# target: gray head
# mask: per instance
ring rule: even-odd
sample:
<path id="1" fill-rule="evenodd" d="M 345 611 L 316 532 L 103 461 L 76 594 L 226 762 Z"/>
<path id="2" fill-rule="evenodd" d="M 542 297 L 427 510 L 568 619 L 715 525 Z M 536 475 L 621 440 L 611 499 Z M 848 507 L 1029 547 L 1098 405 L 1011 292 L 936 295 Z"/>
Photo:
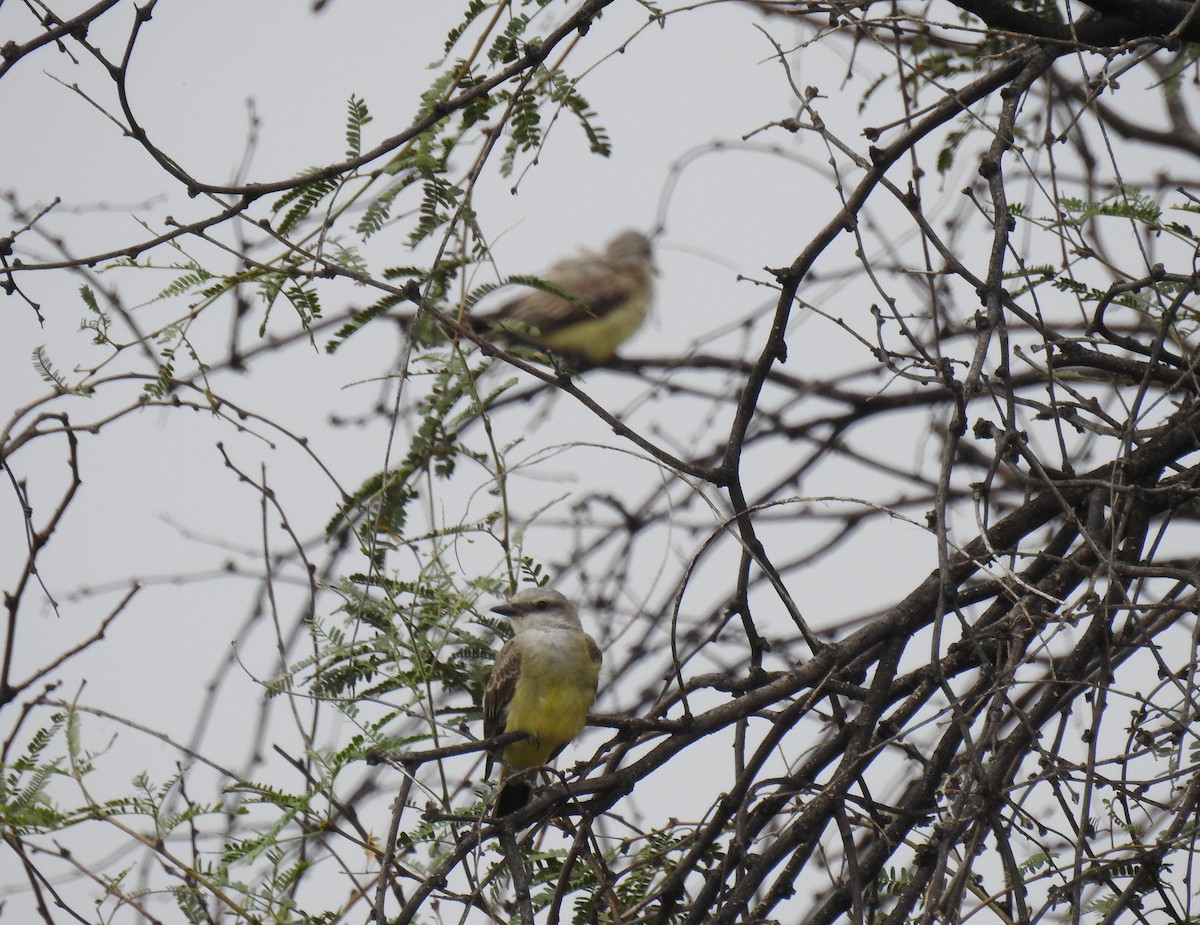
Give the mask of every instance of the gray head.
<path id="1" fill-rule="evenodd" d="M 608 243 L 605 252 L 606 256 L 615 260 L 652 263 L 653 252 L 652 243 L 647 236 L 637 231 L 628 230 L 619 234 Z"/>
<path id="2" fill-rule="evenodd" d="M 577 612 L 573 604 L 562 594 L 552 589 L 535 587 L 523 589 L 515 594 L 509 602 L 492 608 L 492 612 L 507 617 L 518 631 L 529 626 L 537 625 L 566 626 L 577 628 L 581 626 Z"/>

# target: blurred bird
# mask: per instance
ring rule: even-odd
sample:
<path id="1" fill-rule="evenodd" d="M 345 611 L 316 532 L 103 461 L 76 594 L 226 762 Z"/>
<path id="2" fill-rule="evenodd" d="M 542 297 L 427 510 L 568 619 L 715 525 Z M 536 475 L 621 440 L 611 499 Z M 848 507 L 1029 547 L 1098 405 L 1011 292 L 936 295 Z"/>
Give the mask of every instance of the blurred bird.
<path id="1" fill-rule="evenodd" d="M 652 303 L 654 269 L 651 240 L 638 231 L 625 231 L 610 241 L 603 253 L 586 251 L 557 263 L 538 278 L 570 297 L 537 288 L 514 299 L 493 312 L 477 319 L 485 330 L 504 331 L 517 340 L 531 342 L 567 356 L 581 359 L 594 366 L 612 361 L 618 348 L 643 324 Z"/>
<path id="2" fill-rule="evenodd" d="M 552 760 L 584 727 L 589 710 L 596 698 L 602 654 L 594 639 L 583 631 L 576 609 L 560 592 L 544 588 L 529 588 L 518 592 L 508 603 L 491 609 L 510 620 L 515 632 L 496 656 L 483 699 L 484 732 L 487 739 L 509 732 L 526 732 L 526 738 L 507 745 L 500 754 L 504 765 L 494 815 L 505 816 L 527 804 L 533 787 L 525 777 L 508 780 L 509 774 L 542 766 Z M 490 776 L 493 760 L 489 754 L 486 771 Z"/>

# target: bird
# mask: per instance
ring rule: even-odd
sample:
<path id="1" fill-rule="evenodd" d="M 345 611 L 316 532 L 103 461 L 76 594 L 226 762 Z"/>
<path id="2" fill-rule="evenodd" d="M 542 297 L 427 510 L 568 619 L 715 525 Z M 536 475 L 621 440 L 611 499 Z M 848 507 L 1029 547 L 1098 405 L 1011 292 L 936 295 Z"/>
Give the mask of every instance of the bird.
<path id="1" fill-rule="evenodd" d="M 537 288 L 517 297 L 478 319 L 477 327 L 490 332 L 501 332 L 517 340 L 531 343 L 592 365 L 604 365 L 614 358 L 619 347 L 641 327 L 652 305 L 654 268 L 652 241 L 639 231 L 627 230 L 615 236 L 601 253 L 586 250 L 555 264 L 538 278 L 566 295 Z"/>
<path id="2" fill-rule="evenodd" d="M 514 773 L 544 766 L 581 732 L 597 694 L 602 652 L 593 638 L 584 632 L 575 606 L 562 593 L 542 586 L 520 590 L 509 601 L 490 610 L 510 620 L 515 633 L 497 653 L 483 699 L 484 734 L 488 738 L 511 732 L 524 732 L 527 737 L 507 744 L 501 752 L 502 767 L 495 816 L 503 817 L 527 805 L 533 790 L 527 777 L 509 778 Z M 488 755 L 486 773 L 490 776 L 495 757 Z"/>

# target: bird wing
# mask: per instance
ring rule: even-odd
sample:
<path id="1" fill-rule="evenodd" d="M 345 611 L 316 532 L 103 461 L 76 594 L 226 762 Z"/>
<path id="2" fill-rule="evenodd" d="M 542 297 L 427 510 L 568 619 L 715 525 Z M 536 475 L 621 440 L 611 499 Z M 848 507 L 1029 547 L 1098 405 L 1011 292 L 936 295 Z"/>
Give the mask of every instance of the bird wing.
<path id="1" fill-rule="evenodd" d="M 534 290 L 510 301 L 487 318 L 492 322 L 509 319 L 537 328 L 540 333 L 545 334 L 584 320 L 600 318 L 626 302 L 636 287 L 636 273 L 621 263 L 591 255 L 585 258 L 578 257 L 556 264 L 542 278 L 573 298 L 566 298 L 546 290 Z"/>
<path id="2" fill-rule="evenodd" d="M 483 706 L 484 734 L 486 739 L 501 735 L 505 730 L 508 705 L 512 699 L 521 665 L 521 654 L 511 639 L 501 649 L 495 658 L 491 675 L 484 693 Z M 489 752 L 486 772 L 490 775 L 493 757 Z"/>
<path id="3" fill-rule="evenodd" d="M 589 659 L 595 665 L 596 675 L 594 688 L 598 693 L 599 673 L 603 663 L 603 655 L 602 651 L 594 639 L 589 635 L 585 634 L 586 645 Z"/>

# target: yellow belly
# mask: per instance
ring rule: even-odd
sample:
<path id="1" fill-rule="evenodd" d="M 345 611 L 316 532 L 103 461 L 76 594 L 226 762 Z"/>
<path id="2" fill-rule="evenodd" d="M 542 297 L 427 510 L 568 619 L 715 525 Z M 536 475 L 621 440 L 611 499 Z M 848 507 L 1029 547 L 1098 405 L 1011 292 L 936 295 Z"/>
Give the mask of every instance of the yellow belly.
<path id="1" fill-rule="evenodd" d="M 583 729 L 589 710 L 594 702 L 599 665 L 592 662 L 584 645 L 576 642 L 563 649 L 539 647 L 541 651 L 523 651 L 520 675 L 507 710 L 505 732 L 524 731 L 529 738 L 511 744 L 503 751 L 503 760 L 510 769 L 520 770 L 545 764 Z"/>
<path id="2" fill-rule="evenodd" d="M 647 296 L 636 296 L 602 317 L 576 323 L 545 335 L 538 335 L 537 340 L 553 350 L 581 356 L 594 363 L 606 363 L 614 357 L 618 348 L 641 326 L 647 315 L 649 300 Z"/>

